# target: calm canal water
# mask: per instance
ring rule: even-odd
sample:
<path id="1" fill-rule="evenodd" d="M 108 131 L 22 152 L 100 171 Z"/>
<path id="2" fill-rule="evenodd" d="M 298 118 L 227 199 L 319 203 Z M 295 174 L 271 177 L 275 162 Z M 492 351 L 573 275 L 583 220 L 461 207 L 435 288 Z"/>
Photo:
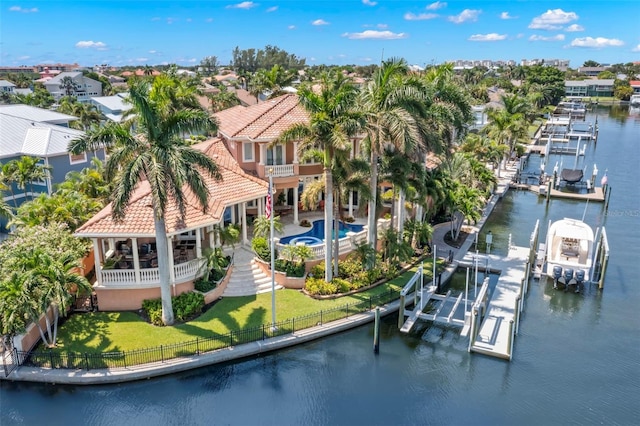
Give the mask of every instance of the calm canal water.
<path id="1" fill-rule="evenodd" d="M 26 424 L 157 425 L 223 424 L 246 425 L 466 424 L 507 425 L 587 424 L 628 425 L 640 423 L 640 255 L 640 191 L 640 116 L 630 116 L 626 108 L 601 108 L 596 110 L 601 135 L 597 144 L 591 143 L 579 167 L 586 164 L 589 177 L 594 160 L 600 170 L 598 181 L 606 168 L 613 191 L 608 215 L 604 216 L 601 205 L 593 203 L 587 207 L 585 220 L 594 227 L 606 225 L 612 250 L 604 292 L 600 292 L 594 287 L 581 295 L 553 291 L 551 283 L 532 281 L 512 363 L 469 353 L 457 330 L 424 325 L 409 336 L 398 333 L 394 314 L 383 322 L 380 355 L 372 354 L 372 325 L 270 355 L 192 371 L 179 375 L 127 384 L 98 387 L 75 387 L 6 383 L 0 385 L 0 425 Z M 494 252 L 505 252 L 510 232 L 516 245 L 526 245 L 537 218 L 546 230 L 546 221 L 566 217 L 582 218 L 586 203 L 552 200 L 549 206 L 529 192 L 510 191 L 491 217 L 483 231 L 493 230 Z M 573 157 L 565 157 L 565 165 L 573 166 Z M 528 167 L 540 167 L 534 157 Z M 547 163 L 551 169 L 556 160 L 552 158 Z M 593 113 L 586 120 L 596 120 Z"/>

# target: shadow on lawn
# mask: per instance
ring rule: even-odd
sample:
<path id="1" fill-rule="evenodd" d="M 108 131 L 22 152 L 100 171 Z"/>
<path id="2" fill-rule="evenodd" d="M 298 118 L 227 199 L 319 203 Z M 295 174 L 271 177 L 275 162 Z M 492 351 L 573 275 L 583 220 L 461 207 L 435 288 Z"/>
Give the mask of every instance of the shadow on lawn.
<path id="1" fill-rule="evenodd" d="M 120 313 L 84 313 L 82 314 L 74 314 L 65 321 L 64 326 L 59 329 L 58 344 L 62 350 L 67 351 L 76 350 L 81 347 L 88 348 L 91 341 L 98 339 L 100 343 L 96 346 L 92 345 L 93 351 L 102 352 L 108 349 L 111 351 L 119 351 L 118 347 L 112 346 L 113 342 L 110 337 L 109 327 L 107 323 L 120 321 Z"/>

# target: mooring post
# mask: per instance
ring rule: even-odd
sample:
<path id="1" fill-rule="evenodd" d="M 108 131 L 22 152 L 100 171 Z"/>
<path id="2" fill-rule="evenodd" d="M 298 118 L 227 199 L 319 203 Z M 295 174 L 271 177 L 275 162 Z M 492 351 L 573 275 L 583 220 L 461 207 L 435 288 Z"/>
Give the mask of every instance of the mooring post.
<path id="1" fill-rule="evenodd" d="M 601 291 L 604 287 L 604 278 L 606 271 L 607 264 L 608 262 L 609 254 L 605 252 L 604 248 L 603 251 L 603 259 L 601 265 L 601 269 L 599 283 L 599 288 Z"/>
<path id="2" fill-rule="evenodd" d="M 380 331 L 380 308 L 376 306 L 375 315 L 374 336 L 374 353 L 377 354 L 379 353 Z"/>
<path id="3" fill-rule="evenodd" d="M 405 300 L 405 297 L 402 293 L 400 296 L 400 303 L 398 313 L 398 329 L 401 329 L 404 323 Z"/>

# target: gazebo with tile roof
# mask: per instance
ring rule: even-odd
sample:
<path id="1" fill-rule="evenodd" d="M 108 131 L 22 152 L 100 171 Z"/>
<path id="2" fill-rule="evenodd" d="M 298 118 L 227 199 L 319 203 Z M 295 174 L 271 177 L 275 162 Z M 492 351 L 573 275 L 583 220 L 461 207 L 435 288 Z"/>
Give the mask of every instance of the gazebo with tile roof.
<path id="1" fill-rule="evenodd" d="M 143 300 L 160 296 L 160 283 L 155 252 L 155 234 L 149 182 L 144 181 L 138 186 L 127 207 L 123 221 L 115 221 L 112 216 L 112 206 L 108 205 L 77 230 L 75 235 L 93 240 L 96 282 L 94 286 L 101 310 L 139 309 Z M 207 153 L 218 165 L 222 178 L 221 182 L 205 176 L 209 192 L 209 202 L 204 212 L 193 195 L 186 191 L 186 214 L 182 219 L 175 203 L 168 203 L 165 215 L 170 250 L 169 255 L 171 281 L 175 294 L 192 290 L 194 280 L 198 278 L 203 261 L 202 252 L 205 247 L 215 248 L 214 226 L 225 227 L 225 222 L 241 224 L 243 243 L 247 244 L 247 203 L 263 205 L 268 186 L 265 181 L 244 172 L 228 151 L 222 140 L 216 138 L 198 144 L 193 147 Z M 113 268 L 104 266 L 114 263 Z"/>

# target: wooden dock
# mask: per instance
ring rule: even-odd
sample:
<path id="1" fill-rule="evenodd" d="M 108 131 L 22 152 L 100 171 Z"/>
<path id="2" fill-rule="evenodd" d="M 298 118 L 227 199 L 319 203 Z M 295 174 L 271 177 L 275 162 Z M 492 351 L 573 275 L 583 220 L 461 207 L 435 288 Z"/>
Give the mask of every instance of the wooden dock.
<path id="1" fill-rule="evenodd" d="M 564 192 L 557 189 L 551 189 L 550 196 L 556 198 L 560 198 L 589 201 L 601 202 L 605 202 L 605 195 L 604 191 L 602 187 L 595 187 L 590 189 L 588 193 L 582 193 Z"/>
<path id="2" fill-rule="evenodd" d="M 522 280 L 528 275 L 527 264 L 531 250 L 526 247 L 512 247 L 506 257 L 494 255 L 488 255 L 490 268 L 501 270 L 497 285 L 490 296 L 489 302 L 475 338 L 470 345 L 470 351 L 510 360 L 512 355 L 513 337 L 515 333 L 514 327 L 517 327 L 517 313 L 520 302 L 518 298 L 522 292 Z M 473 253 L 468 253 L 463 261 L 473 263 Z"/>

